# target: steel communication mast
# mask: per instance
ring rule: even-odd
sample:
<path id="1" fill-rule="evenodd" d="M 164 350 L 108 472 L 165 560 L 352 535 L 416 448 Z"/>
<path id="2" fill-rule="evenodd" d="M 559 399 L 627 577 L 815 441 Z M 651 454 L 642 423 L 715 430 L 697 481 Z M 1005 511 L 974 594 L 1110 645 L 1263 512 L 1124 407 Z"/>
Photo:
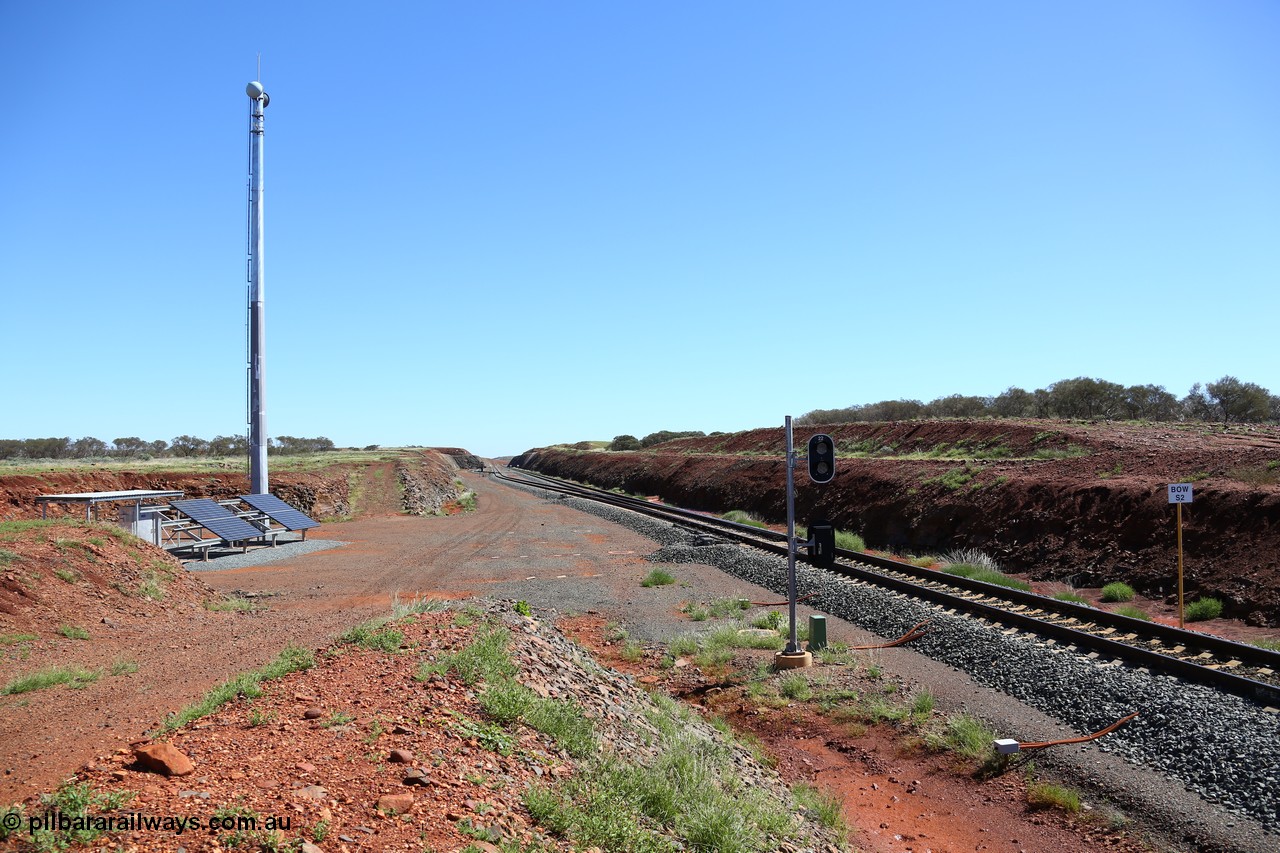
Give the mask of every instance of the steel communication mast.
<path id="1" fill-rule="evenodd" d="M 268 494 L 268 476 L 267 453 L 269 438 L 267 433 L 265 411 L 265 338 L 263 256 L 263 146 L 264 110 L 270 101 L 260 81 L 247 84 L 246 92 L 250 99 L 250 150 L 248 272 L 248 445 L 251 494 Z"/>

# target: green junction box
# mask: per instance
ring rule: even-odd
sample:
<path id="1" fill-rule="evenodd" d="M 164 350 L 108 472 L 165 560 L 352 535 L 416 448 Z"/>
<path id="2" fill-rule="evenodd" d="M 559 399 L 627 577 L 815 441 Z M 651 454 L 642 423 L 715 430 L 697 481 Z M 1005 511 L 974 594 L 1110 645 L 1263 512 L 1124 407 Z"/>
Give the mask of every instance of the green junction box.
<path id="1" fill-rule="evenodd" d="M 827 638 L 826 621 L 825 616 L 817 615 L 809 615 L 808 620 L 809 630 L 808 651 L 812 652 L 821 651 L 827 647 Z"/>

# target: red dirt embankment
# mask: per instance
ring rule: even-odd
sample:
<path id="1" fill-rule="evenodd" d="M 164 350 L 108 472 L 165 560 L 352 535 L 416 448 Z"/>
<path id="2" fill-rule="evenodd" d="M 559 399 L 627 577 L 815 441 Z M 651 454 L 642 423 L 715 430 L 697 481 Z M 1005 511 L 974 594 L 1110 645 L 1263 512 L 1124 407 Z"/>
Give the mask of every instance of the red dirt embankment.
<path id="1" fill-rule="evenodd" d="M 428 514 L 438 511 L 443 503 L 458 496 L 454 481 L 458 467 L 468 467 L 469 461 L 478 459 L 465 450 L 449 448 L 405 451 L 398 456 L 362 462 L 344 462 L 309 471 L 273 470 L 270 478 L 271 492 L 292 506 L 315 518 L 344 518 L 359 514 L 399 513 Z M 226 470 L 195 472 L 164 470 L 132 470 L 86 466 L 77 468 L 55 469 L 32 475 L 0 475 L 0 521 L 39 518 L 42 510 L 36 499 L 44 495 L 131 490 L 182 490 L 185 498 L 231 499 L 249 492 L 249 477 L 244 471 Z M 384 501 L 391 493 L 380 486 L 382 477 L 400 481 L 399 505 L 365 506 L 366 500 Z M 83 506 L 48 505 L 48 517 L 83 516 Z M 114 509 L 102 509 L 100 520 L 114 521 Z"/>
<path id="2" fill-rule="evenodd" d="M 841 454 L 834 482 L 816 487 L 798 472 L 797 517 L 800 523 L 823 514 L 840 528 L 862 534 L 869 547 L 921 554 L 975 547 L 997 558 L 1007 571 L 1089 587 L 1123 579 L 1154 598 L 1176 594 L 1175 510 L 1167 501 L 1168 483 L 1194 482 L 1194 503 L 1183 507 L 1187 594 L 1222 598 L 1228 615 L 1265 627 L 1280 623 L 1280 427 L 980 420 L 828 425 L 796 428 L 795 441 L 800 451 L 814 432 L 831 434 Z M 771 523 L 785 520 L 784 435 L 779 427 L 676 441 L 638 452 L 580 452 L 557 447 L 531 450 L 513 460 L 512 465 L 635 493 L 658 496 L 682 506 L 716 513 L 742 508 Z"/>
<path id="3" fill-rule="evenodd" d="M 216 499 L 227 499 L 250 493 L 248 474 L 237 472 L 198 473 L 163 471 L 94 470 L 90 467 L 72 470 L 54 470 L 38 475 L 0 475 L 0 521 L 39 518 L 40 508 L 35 499 L 43 495 L 132 490 L 182 490 L 185 498 L 209 497 Z M 326 469 L 323 473 L 299 472 L 272 473 L 271 491 L 289 504 L 309 514 L 323 516 L 347 515 L 349 506 L 349 483 L 345 470 Z M 49 504 L 48 517 L 83 514 L 83 507 L 68 509 L 60 505 Z M 104 516 L 102 520 L 115 520 Z"/>

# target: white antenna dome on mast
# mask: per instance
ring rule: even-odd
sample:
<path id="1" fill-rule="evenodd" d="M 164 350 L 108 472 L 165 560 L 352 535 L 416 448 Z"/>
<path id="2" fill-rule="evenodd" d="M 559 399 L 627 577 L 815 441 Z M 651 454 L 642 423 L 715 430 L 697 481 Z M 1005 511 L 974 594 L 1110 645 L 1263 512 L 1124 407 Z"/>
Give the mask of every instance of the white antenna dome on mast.
<path id="1" fill-rule="evenodd" d="M 252 81 L 246 87 L 246 93 L 251 99 L 258 100 L 265 94 L 264 88 L 260 82 Z"/>

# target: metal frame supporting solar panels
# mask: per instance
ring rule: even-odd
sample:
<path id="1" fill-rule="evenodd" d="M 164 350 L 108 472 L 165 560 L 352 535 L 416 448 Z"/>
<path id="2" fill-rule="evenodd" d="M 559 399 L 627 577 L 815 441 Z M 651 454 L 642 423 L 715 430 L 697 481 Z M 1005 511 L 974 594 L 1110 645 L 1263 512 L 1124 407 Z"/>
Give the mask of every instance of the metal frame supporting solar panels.
<path id="1" fill-rule="evenodd" d="M 260 512 L 289 531 L 303 531 L 303 536 L 305 540 L 305 530 L 321 526 L 319 523 L 272 494 L 256 494 L 254 495 L 241 495 L 240 499 L 254 509 Z"/>
<path id="2" fill-rule="evenodd" d="M 205 528 L 225 542 L 242 542 L 263 537 L 265 532 L 210 499 L 202 498 L 170 502 L 171 506 L 178 512 Z"/>
<path id="3" fill-rule="evenodd" d="M 47 504 L 52 503 L 72 504 L 81 503 L 85 505 L 85 519 L 89 522 L 92 510 L 100 503 L 133 502 L 141 510 L 143 500 L 162 500 L 175 497 L 181 497 L 184 493 L 178 490 L 125 490 L 112 492 L 91 492 L 38 496 L 36 501 L 41 507 L 42 519 L 46 517 Z"/>

